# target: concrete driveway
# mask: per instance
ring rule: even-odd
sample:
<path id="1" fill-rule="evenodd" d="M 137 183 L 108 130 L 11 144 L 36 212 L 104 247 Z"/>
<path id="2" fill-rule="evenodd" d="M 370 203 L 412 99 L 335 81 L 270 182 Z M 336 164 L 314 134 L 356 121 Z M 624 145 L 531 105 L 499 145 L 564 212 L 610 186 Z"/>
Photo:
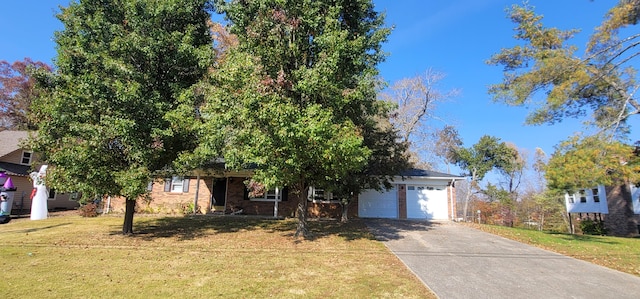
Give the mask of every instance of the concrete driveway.
<path id="1" fill-rule="evenodd" d="M 432 222 L 378 219 L 365 220 L 372 233 L 394 253 L 440 298 L 581 298 L 640 298 L 640 278 L 635 276 L 585 262 L 493 235 L 462 225 L 451 222 Z"/>

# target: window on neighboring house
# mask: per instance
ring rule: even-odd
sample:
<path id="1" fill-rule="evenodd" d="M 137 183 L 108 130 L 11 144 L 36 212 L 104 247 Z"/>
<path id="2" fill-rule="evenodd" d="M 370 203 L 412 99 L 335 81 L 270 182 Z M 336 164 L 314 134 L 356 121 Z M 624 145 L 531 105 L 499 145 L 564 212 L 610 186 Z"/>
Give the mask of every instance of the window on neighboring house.
<path id="1" fill-rule="evenodd" d="M 153 181 L 149 181 L 147 187 L 147 191 L 152 191 L 153 189 L 153 183 L 154 183 Z"/>
<path id="2" fill-rule="evenodd" d="M 56 194 L 56 193 L 55 189 L 52 188 L 48 190 L 48 200 L 55 200 Z"/>
<path id="3" fill-rule="evenodd" d="M 30 165 L 32 161 L 33 153 L 29 151 L 23 151 L 22 154 L 21 161 L 20 163 L 24 165 Z"/>
<path id="4" fill-rule="evenodd" d="M 164 192 L 179 193 L 188 193 L 189 191 L 189 179 L 187 178 L 176 176 L 171 177 L 173 178 L 166 178 L 165 181 L 164 188 Z"/>
<path id="5" fill-rule="evenodd" d="M 592 189 L 591 189 L 594 202 L 598 203 L 599 201 L 600 203 L 600 200 L 598 192 L 598 188 L 594 188 Z"/>
<path id="6" fill-rule="evenodd" d="M 77 201 L 79 197 L 79 193 L 77 192 L 73 192 L 69 194 L 69 200 L 72 201 Z"/>
<path id="7" fill-rule="evenodd" d="M 586 203 L 587 201 L 587 199 L 586 190 L 582 189 L 580 191 L 579 189 L 580 202 L 582 203 Z"/>
<path id="8" fill-rule="evenodd" d="M 314 202 L 328 202 L 337 201 L 337 200 L 334 195 L 330 192 L 324 190 L 324 189 L 312 187 L 309 187 L 308 200 Z"/>
<path id="9" fill-rule="evenodd" d="M 571 194 L 572 195 L 568 195 L 569 204 L 570 203 L 575 203 L 575 195 Z"/>

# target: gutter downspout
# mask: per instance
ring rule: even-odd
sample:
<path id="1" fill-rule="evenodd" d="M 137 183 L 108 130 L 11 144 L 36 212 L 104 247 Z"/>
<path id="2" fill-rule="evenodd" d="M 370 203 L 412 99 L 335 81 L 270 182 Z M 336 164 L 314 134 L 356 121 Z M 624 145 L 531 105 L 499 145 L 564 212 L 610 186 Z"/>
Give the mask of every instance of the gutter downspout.
<path id="1" fill-rule="evenodd" d="M 278 219 L 278 200 L 280 193 L 280 191 L 278 187 L 276 187 L 275 191 L 276 193 L 274 207 L 274 218 Z"/>
<path id="2" fill-rule="evenodd" d="M 454 202 L 455 199 L 453 191 L 454 191 L 453 188 L 455 181 L 453 178 L 449 187 L 449 193 L 451 213 L 451 220 L 454 221 L 455 221 L 455 213 L 456 215 L 454 208 L 455 207 Z"/>

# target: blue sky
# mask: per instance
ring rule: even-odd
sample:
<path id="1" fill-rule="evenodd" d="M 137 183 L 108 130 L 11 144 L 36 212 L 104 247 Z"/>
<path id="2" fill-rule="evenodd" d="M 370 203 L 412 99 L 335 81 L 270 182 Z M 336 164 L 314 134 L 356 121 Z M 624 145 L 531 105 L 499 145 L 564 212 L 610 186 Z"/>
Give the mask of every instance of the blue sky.
<path id="1" fill-rule="evenodd" d="M 522 1 L 498 0 L 374 0 L 377 10 L 385 13 L 387 24 L 395 27 L 383 49 L 391 55 L 380 66 L 381 74 L 385 80 L 391 83 L 402 78 L 414 77 L 430 69 L 446 74 L 439 86 L 440 90 L 459 89 L 461 94 L 450 101 L 439 106 L 436 114 L 448 124 L 456 126 L 467 146 L 473 145 L 483 135 L 488 134 L 513 143 L 532 152 L 538 147 L 551 155 L 554 145 L 581 129 L 580 121 L 572 120 L 552 126 L 523 126 L 527 110 L 523 108 L 509 107 L 493 102 L 487 92 L 487 85 L 501 82 L 502 68 L 486 65 L 485 61 L 501 49 L 515 45 L 513 25 L 506 16 L 505 9 Z M 0 15 L 0 60 L 15 61 L 26 57 L 50 63 L 56 54 L 52 38 L 54 31 L 62 29 L 61 23 L 54 17 L 59 5 L 67 6 L 68 0 L 23 0 L 4 2 Z M 563 0 L 559 1 L 541 0 L 530 0 L 529 4 L 535 7 L 537 13 L 544 15 L 543 24 L 564 29 L 582 29 L 575 44 L 582 48 L 592 31 L 602 20 L 607 10 L 616 4 L 618 0 Z"/>

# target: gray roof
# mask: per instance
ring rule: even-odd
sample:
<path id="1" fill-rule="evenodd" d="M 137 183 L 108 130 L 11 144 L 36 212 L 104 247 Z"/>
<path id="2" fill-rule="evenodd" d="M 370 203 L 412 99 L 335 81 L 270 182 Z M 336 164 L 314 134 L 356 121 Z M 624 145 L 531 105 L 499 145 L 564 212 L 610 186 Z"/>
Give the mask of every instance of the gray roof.
<path id="1" fill-rule="evenodd" d="M 402 172 L 400 175 L 402 176 L 411 177 L 422 177 L 441 178 L 460 179 L 464 179 L 464 176 L 455 175 L 429 170 L 428 170 L 412 168 Z"/>
<path id="2" fill-rule="evenodd" d="M 22 165 L 13 163 L 5 162 L 0 162 L 0 171 L 5 171 L 8 175 L 15 176 L 29 176 L 29 175 L 32 170 L 30 165 Z"/>
<path id="3" fill-rule="evenodd" d="M 28 138 L 29 132 L 27 131 L 16 131 L 7 130 L 3 131 L 0 131 L 0 158 L 22 148 L 19 145 L 22 140 Z"/>

